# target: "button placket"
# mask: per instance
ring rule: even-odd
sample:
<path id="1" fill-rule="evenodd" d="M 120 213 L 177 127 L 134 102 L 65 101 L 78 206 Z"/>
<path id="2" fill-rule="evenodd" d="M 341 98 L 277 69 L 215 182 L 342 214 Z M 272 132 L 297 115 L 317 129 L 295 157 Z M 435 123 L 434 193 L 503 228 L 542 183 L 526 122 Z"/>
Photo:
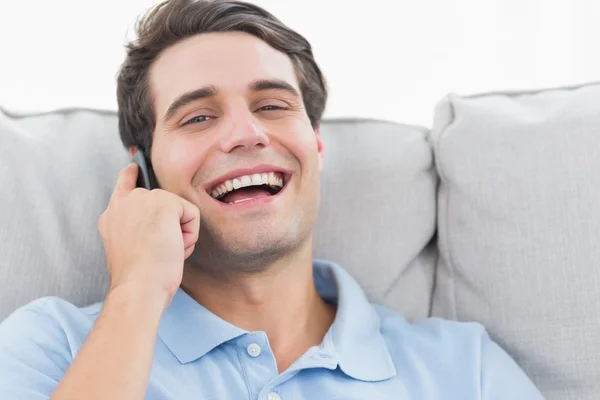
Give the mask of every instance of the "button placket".
<path id="1" fill-rule="evenodd" d="M 265 332 L 251 332 L 239 338 L 239 343 L 237 343 L 239 361 L 243 371 L 250 398 L 261 400 L 267 400 L 268 393 L 274 390 L 273 386 L 268 387 L 270 382 L 278 377 L 278 373 L 275 361 L 270 350 L 267 338 Z"/>

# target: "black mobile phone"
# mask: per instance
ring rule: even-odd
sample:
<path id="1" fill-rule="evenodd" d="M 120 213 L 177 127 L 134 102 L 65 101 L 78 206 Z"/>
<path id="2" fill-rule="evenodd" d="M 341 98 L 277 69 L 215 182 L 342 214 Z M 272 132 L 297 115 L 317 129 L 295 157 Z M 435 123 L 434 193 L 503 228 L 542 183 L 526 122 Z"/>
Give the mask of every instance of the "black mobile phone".
<path id="1" fill-rule="evenodd" d="M 136 163 L 139 167 L 138 176 L 136 186 L 151 190 L 159 187 L 158 183 L 151 165 L 150 161 L 146 155 L 144 150 L 138 148 L 135 152 L 132 161 Z"/>

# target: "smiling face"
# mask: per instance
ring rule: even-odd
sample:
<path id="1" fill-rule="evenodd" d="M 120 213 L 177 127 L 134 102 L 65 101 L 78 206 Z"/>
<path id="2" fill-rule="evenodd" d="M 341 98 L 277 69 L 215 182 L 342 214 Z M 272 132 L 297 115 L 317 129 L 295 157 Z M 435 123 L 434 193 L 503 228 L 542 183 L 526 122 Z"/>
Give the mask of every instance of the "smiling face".
<path id="1" fill-rule="evenodd" d="M 225 265 L 246 270 L 257 269 L 292 251 L 310 239 L 319 204 L 319 177 L 322 166 L 322 144 L 319 130 L 312 127 L 304 106 L 294 68 L 290 58 L 254 36 L 240 32 L 199 34 L 167 48 L 150 68 L 150 84 L 156 120 L 151 157 L 153 167 L 162 189 L 175 193 L 197 205 L 201 214 L 201 230 L 195 253 L 190 260 L 201 268 L 216 268 Z"/>

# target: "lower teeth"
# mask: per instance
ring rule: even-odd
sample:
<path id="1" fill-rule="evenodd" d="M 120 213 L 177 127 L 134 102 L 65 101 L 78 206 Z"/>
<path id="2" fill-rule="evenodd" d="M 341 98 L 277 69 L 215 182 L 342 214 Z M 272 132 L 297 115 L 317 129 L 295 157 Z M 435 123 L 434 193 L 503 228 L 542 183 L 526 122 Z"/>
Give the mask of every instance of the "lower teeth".
<path id="1" fill-rule="evenodd" d="M 250 200 L 252 200 L 252 198 L 247 198 L 245 199 L 237 200 L 233 202 L 229 202 L 229 204 L 234 204 Z"/>

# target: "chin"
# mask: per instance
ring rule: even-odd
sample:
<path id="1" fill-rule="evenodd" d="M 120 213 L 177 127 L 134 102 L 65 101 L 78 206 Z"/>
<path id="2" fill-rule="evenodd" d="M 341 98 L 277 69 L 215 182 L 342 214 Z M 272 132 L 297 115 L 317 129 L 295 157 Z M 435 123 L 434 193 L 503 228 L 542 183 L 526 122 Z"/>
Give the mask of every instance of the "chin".
<path id="1" fill-rule="evenodd" d="M 278 233 L 262 231 L 263 232 L 255 232 L 234 238 L 230 238 L 223 243 L 223 247 L 225 252 L 236 256 L 247 261 L 253 258 L 260 258 L 270 253 L 277 254 L 284 253 L 297 246 L 298 242 L 298 238 L 291 234 L 283 235 Z"/>
<path id="2" fill-rule="evenodd" d="M 189 263 L 197 268 L 216 274 L 224 272 L 224 268 L 231 272 L 258 272 L 263 270 L 273 263 L 291 253 L 300 246 L 302 241 L 295 228 L 287 226 L 285 230 L 280 229 L 274 230 L 262 229 L 258 231 L 249 227 L 243 229 L 221 230 L 213 231 L 199 241 L 202 245 L 197 246 L 196 250 L 190 258 Z M 211 231 L 205 224 L 203 228 Z"/>

